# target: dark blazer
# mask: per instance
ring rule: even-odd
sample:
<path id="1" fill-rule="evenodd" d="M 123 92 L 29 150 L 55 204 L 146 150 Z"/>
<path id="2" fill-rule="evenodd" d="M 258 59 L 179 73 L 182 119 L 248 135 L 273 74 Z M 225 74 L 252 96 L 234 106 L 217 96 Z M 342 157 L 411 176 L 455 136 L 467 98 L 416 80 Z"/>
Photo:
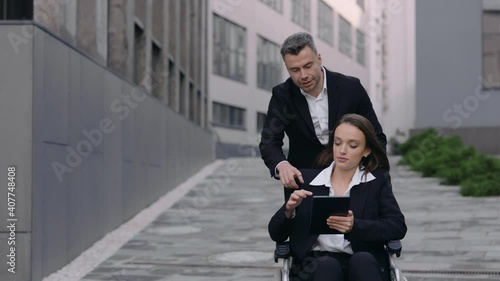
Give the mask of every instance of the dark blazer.
<path id="1" fill-rule="evenodd" d="M 259 147 L 262 158 L 273 176 L 276 165 L 283 160 L 288 160 L 290 164 L 299 169 L 306 168 L 312 168 L 316 157 L 324 148 L 316 136 L 311 116 L 306 99 L 300 92 L 300 88 L 295 85 L 290 77 L 285 82 L 274 87 L 268 109 L 267 115 L 262 132 Z M 326 70 L 329 108 L 329 131 L 333 130 L 336 123 L 345 113 L 357 113 L 370 120 L 376 132 L 380 143 L 385 150 L 387 142 L 368 95 L 358 79 Z M 282 149 L 285 132 L 289 139 L 289 146 L 288 159 L 284 154 Z"/>
<path id="2" fill-rule="evenodd" d="M 354 215 L 354 224 L 350 233 L 344 234 L 345 239 L 350 240 L 353 252 L 367 251 L 373 254 L 381 266 L 387 266 L 387 258 L 384 248 L 384 244 L 389 241 L 402 239 L 405 235 L 407 230 L 404 217 L 393 194 L 389 175 L 387 171 L 379 169 L 372 173 L 377 179 L 351 187 L 350 196 L 350 207 Z M 290 246 L 293 256 L 300 261 L 304 259 L 319 236 L 309 233 L 310 217 L 311 195 L 303 200 L 296 210 L 296 216 L 292 219 L 287 219 L 285 215 L 285 203 L 275 214 L 270 221 L 268 226 L 269 234 L 274 241 L 284 241 L 290 238 Z M 328 195 L 329 189 L 324 186 L 309 186 L 309 184 L 321 170 L 317 169 L 307 169 L 301 170 L 305 184 L 299 184 L 300 188 L 312 191 L 314 195 Z"/>

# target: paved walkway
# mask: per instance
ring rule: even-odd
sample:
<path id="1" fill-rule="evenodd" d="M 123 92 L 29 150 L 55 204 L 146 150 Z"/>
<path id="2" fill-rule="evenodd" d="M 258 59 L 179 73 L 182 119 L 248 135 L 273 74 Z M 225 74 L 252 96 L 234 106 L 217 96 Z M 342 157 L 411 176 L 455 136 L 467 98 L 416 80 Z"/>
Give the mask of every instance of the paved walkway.
<path id="1" fill-rule="evenodd" d="M 271 179 L 260 158 L 239 158 L 226 160 L 215 172 L 200 182 L 172 208 L 168 209 L 109 258 L 81 280 L 88 281 L 106 280 L 123 281 L 215 281 L 228 280 L 251 281 L 272 280 L 277 266 L 272 259 L 274 244 L 267 235 L 267 223 L 271 216 L 282 203 L 283 194 L 279 182 Z M 500 280 L 500 197 L 482 198 L 460 197 L 457 186 L 440 186 L 438 179 L 422 178 L 417 174 L 393 164 L 392 177 L 394 191 L 405 216 L 409 231 L 403 242 L 403 256 L 397 260 L 409 281 L 426 280 L 450 281 L 455 280 Z M 391 162 L 396 162 L 397 158 L 392 157 Z"/>

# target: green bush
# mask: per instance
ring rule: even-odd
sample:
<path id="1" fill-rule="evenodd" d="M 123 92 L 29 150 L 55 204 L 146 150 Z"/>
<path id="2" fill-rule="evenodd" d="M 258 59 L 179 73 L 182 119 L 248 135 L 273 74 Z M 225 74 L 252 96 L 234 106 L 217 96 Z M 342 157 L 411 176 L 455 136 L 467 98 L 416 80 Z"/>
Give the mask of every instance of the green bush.
<path id="1" fill-rule="evenodd" d="M 485 196 L 500 195 L 500 160 L 483 154 L 477 151 L 474 147 L 464 145 L 460 137 L 456 136 L 447 137 L 443 136 L 439 136 L 435 130 L 429 129 L 413 136 L 404 143 L 398 145 L 402 155 L 401 164 L 408 165 L 414 170 L 419 172 L 425 177 L 438 177 L 442 179 L 442 184 L 461 185 L 461 193 L 465 196 Z"/>
<path id="2" fill-rule="evenodd" d="M 483 196 L 493 196 L 500 195 L 500 174 L 489 173 L 482 175 L 473 177 L 463 181 L 461 185 L 460 191 L 462 195 L 467 196 L 474 196 L 478 197 Z"/>

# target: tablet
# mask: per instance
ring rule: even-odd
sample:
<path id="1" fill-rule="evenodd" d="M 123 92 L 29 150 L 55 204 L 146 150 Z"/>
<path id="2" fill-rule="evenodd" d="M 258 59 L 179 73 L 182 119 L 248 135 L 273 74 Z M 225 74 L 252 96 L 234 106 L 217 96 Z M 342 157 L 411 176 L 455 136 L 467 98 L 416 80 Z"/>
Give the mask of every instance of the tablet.
<path id="1" fill-rule="evenodd" d="M 349 208 L 350 202 L 350 197 L 340 197 L 318 196 L 313 196 L 311 208 L 311 215 L 310 234 L 341 234 L 340 232 L 334 229 L 330 229 L 326 222 L 327 218 L 332 215 L 343 216 L 347 216 Z"/>

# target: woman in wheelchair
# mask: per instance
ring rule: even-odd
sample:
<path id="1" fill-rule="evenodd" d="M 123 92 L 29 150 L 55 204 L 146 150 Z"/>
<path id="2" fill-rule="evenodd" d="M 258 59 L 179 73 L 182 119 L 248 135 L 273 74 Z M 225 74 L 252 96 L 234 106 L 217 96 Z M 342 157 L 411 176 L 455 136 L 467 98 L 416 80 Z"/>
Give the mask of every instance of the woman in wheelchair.
<path id="1" fill-rule="evenodd" d="M 388 258 L 383 245 L 389 241 L 401 239 L 405 236 L 407 229 L 404 217 L 393 194 L 389 174 L 389 162 L 385 152 L 378 142 L 375 132 L 370 122 L 360 114 L 346 114 L 338 122 L 324 152 L 318 156 L 317 165 L 324 169 L 301 169 L 305 184 L 299 184 L 299 188 L 287 196 L 286 202 L 275 214 L 269 222 L 269 234 L 274 241 L 280 242 L 289 239 L 293 262 L 291 273 L 292 280 L 315 280 L 356 281 L 361 280 L 374 281 L 381 280 L 386 281 L 390 279 Z M 313 195 L 336 196 L 350 196 L 349 210 L 347 216 L 329 216 L 325 223 L 331 229 L 337 230 L 339 234 L 311 234 L 309 228 L 311 220 L 311 205 Z"/>

